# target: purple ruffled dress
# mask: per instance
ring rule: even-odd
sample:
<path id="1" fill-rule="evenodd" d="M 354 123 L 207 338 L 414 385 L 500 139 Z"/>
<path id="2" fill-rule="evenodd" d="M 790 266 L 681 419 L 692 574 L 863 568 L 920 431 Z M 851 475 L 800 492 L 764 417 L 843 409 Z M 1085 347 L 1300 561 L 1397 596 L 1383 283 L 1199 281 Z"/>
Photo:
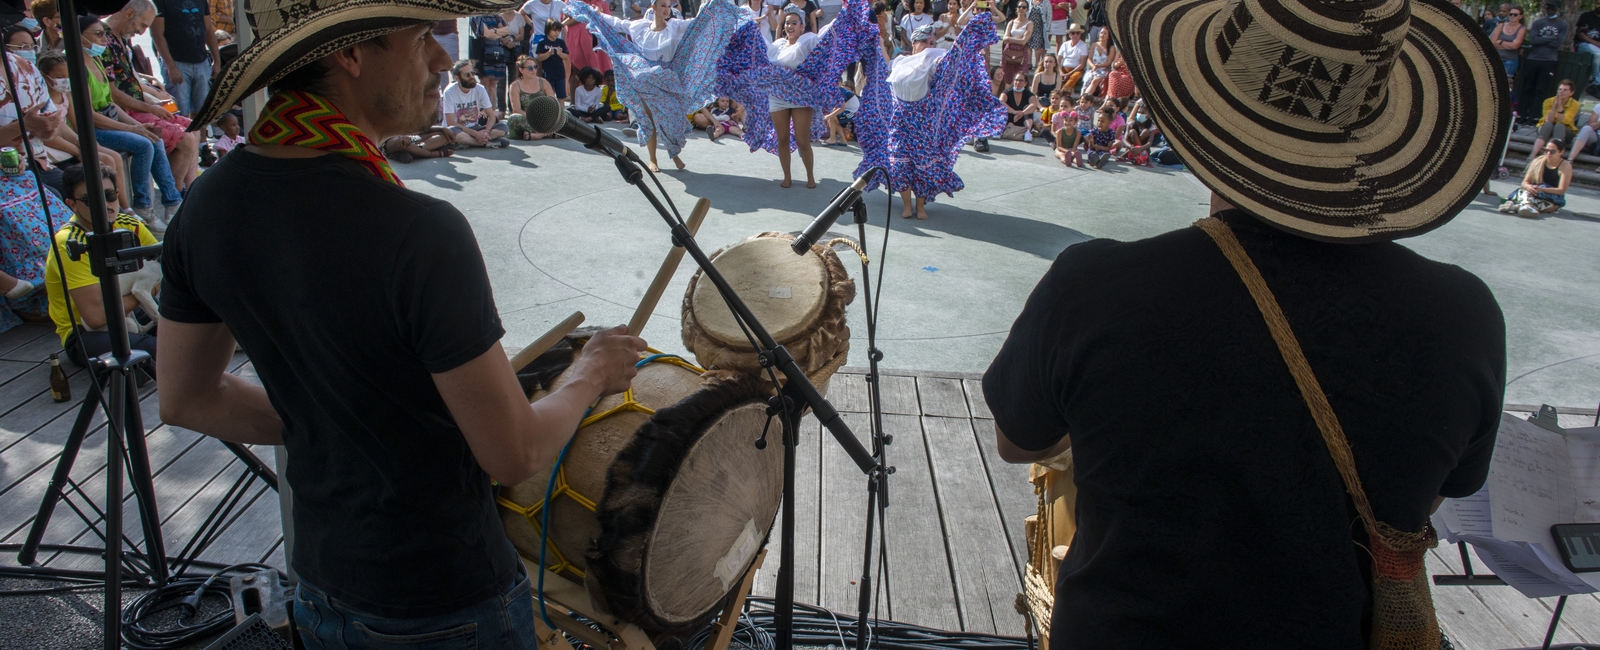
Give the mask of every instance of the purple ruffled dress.
<path id="1" fill-rule="evenodd" d="M 855 120 L 855 131 L 864 155 L 854 177 L 881 166 L 889 172 L 891 192 L 910 190 L 930 203 L 940 194 L 951 194 L 964 188 L 964 182 L 952 171 L 963 145 L 972 138 L 996 136 L 1004 129 L 1007 112 L 998 98 L 993 95 L 984 61 L 988 47 L 999 40 L 989 14 L 979 12 L 960 34 L 950 52 L 934 65 L 928 96 L 910 103 L 894 97 L 887 81 L 888 66 L 881 61 L 867 66 L 868 81 Z M 867 189 L 879 188 L 882 178 L 876 177 Z"/>
<path id="2" fill-rule="evenodd" d="M 776 132 L 767 108 L 771 97 L 813 108 L 812 140 L 824 140 L 829 135 L 825 115 L 845 101 L 838 83 L 842 73 L 849 64 L 871 55 L 876 59 L 879 40 L 878 27 L 870 18 L 871 5 L 865 0 L 850 0 L 844 9 L 820 36 L 817 44 L 798 68 L 790 69 L 770 62 L 767 55 L 768 45 L 759 23 L 749 22 L 739 28 L 717 64 L 717 95 L 730 97 L 746 107 L 746 121 L 743 138 L 753 152 L 759 148 L 777 154 Z M 795 139 L 791 132 L 790 145 L 793 151 Z"/>
<path id="3" fill-rule="evenodd" d="M 585 24 L 601 49 L 611 57 L 617 81 L 617 97 L 639 124 L 637 135 L 639 144 L 643 147 L 652 131 L 658 135 L 658 141 L 673 158 L 680 153 L 693 126 L 688 117 L 715 99 L 713 90 L 715 66 L 730 38 L 742 21 L 741 10 L 729 0 L 708 0 L 679 41 L 671 61 L 664 63 L 647 59 L 626 33 L 611 26 L 590 6 L 581 2 L 567 2 L 565 15 Z"/>

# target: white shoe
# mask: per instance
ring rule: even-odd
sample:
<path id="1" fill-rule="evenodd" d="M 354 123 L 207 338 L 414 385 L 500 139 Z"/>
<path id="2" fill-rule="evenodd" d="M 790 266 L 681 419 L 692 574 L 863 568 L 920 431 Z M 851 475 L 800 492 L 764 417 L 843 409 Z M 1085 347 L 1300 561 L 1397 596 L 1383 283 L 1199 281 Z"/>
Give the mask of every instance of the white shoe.
<path id="1" fill-rule="evenodd" d="M 164 207 L 154 207 L 138 208 L 131 208 L 131 212 L 148 225 L 157 219 L 158 215 L 164 216 Z"/>
<path id="2" fill-rule="evenodd" d="M 163 224 L 170 224 L 182 205 L 182 200 L 180 202 L 169 206 L 165 206 L 165 211 L 162 218 Z"/>
<path id="3" fill-rule="evenodd" d="M 1032 142 L 1034 138 L 1034 134 L 1030 131 L 1026 131 L 1023 138 L 1024 142 Z"/>
<path id="4" fill-rule="evenodd" d="M 1540 213 L 1537 208 L 1530 204 L 1523 204 L 1518 209 L 1517 214 L 1522 217 L 1527 218 L 1536 218 L 1540 216 Z"/>
<path id="5" fill-rule="evenodd" d="M 9 299 L 20 299 L 29 295 L 37 288 L 30 282 L 19 278 L 15 287 L 6 293 L 5 297 Z"/>

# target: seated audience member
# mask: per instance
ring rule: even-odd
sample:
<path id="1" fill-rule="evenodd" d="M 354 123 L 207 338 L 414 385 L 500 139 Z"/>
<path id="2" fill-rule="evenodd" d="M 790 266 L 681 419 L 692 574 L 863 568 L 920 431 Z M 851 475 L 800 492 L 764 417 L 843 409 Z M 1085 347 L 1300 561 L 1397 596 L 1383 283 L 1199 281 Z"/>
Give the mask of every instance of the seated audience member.
<path id="1" fill-rule="evenodd" d="M 155 232 L 164 233 L 168 220 L 176 214 L 183 199 L 182 189 L 175 180 L 169 157 L 163 154 L 163 136 L 157 127 L 140 123 L 114 102 L 114 80 L 97 57 L 91 53 L 97 48 L 109 49 L 108 42 L 112 40 L 102 22 L 92 16 L 78 18 L 76 26 L 83 38 L 84 50 L 70 56 L 81 56 L 89 72 L 88 79 L 95 129 L 94 136 L 99 145 L 130 156 L 128 185 L 134 212 Z M 161 204 L 156 206 L 149 190 L 153 179 L 160 193 Z M 70 103 L 68 120 L 75 120 Z"/>
<path id="2" fill-rule="evenodd" d="M 516 80 L 508 83 L 507 94 L 508 117 L 507 121 L 509 134 L 512 139 L 529 141 L 555 137 L 551 134 L 534 133 L 530 128 L 526 115 L 527 106 L 536 98 L 542 96 L 556 98 L 560 101 L 550 83 L 541 77 L 539 63 L 531 57 L 525 55 L 518 58 L 517 65 L 520 74 Z"/>
<path id="3" fill-rule="evenodd" d="M 1586 153 L 1586 148 L 1600 140 L 1600 107 L 1590 113 L 1589 118 L 1579 130 L 1575 137 L 1568 153 L 1567 161 L 1576 163 L 1576 158 L 1581 154 Z"/>
<path id="4" fill-rule="evenodd" d="M 1071 93 L 1075 91 L 1082 80 L 1087 70 L 1087 62 L 1089 55 L 1089 44 L 1082 40 L 1083 31 L 1081 26 L 1074 25 L 1069 29 L 1067 34 L 1068 40 L 1058 48 L 1057 53 L 1059 64 L 1064 80 L 1061 89 Z"/>
<path id="5" fill-rule="evenodd" d="M 1063 127 L 1065 120 L 1065 113 L 1071 112 L 1071 103 L 1065 90 L 1053 94 L 1047 107 L 1041 111 L 1037 128 L 1047 142 L 1055 144 L 1057 132 Z"/>
<path id="6" fill-rule="evenodd" d="M 1096 114 L 1096 125 L 1086 139 L 1087 158 L 1089 165 L 1097 169 L 1101 168 L 1116 154 L 1118 147 L 1118 140 L 1113 124 L 1113 112 L 1103 109 Z"/>
<path id="7" fill-rule="evenodd" d="M 234 42 L 233 35 L 224 30 L 219 29 L 214 31 L 219 48 L 228 46 Z"/>
<path id="8" fill-rule="evenodd" d="M 1131 162 L 1138 165 L 1149 165 L 1149 151 L 1160 136 L 1160 130 L 1155 124 L 1143 102 L 1138 102 L 1133 108 L 1133 118 L 1129 122 L 1124 132 L 1123 143 L 1126 147 L 1125 156 Z"/>
<path id="9" fill-rule="evenodd" d="M 383 149 L 386 156 L 392 161 L 408 163 L 418 158 L 437 158 L 452 156 L 455 150 L 455 136 L 449 129 L 442 127 L 434 127 L 420 134 L 390 137 L 383 144 Z"/>
<path id="10" fill-rule="evenodd" d="M 1032 142 L 1036 114 L 1040 109 L 1037 98 L 1032 91 L 1028 89 L 1026 74 L 1018 71 L 1012 78 L 1012 84 L 1001 93 L 1001 98 L 1005 105 L 1009 116 L 1009 125 L 1023 127 L 1023 141 Z"/>
<path id="11" fill-rule="evenodd" d="M 43 54 L 52 53 L 61 54 L 65 48 L 59 11 L 56 0 L 33 0 L 30 4 L 30 12 L 33 18 L 38 21 L 40 30 L 38 34 L 38 53 Z"/>
<path id="12" fill-rule="evenodd" d="M 736 136 L 742 136 L 742 130 L 741 123 L 742 113 L 737 104 L 729 97 L 724 96 L 718 98 L 711 104 L 703 108 L 693 117 L 697 126 L 704 124 L 703 128 L 708 131 L 710 139 L 714 141 L 722 135 L 729 134 Z"/>
<path id="13" fill-rule="evenodd" d="M 36 159 L 28 171 L 16 175 L 0 174 L 0 243 L 0 271 L 6 276 L 0 278 L 0 331 L 10 330 L 26 319 L 42 318 L 47 311 L 42 292 L 33 292 L 28 287 L 42 287 L 44 283 L 43 269 L 49 246 L 50 220 L 61 223 L 68 210 L 53 190 L 43 189 L 49 172 L 55 172 L 59 182 L 59 170 L 51 166 L 48 159 Z M 54 139 L 60 123 L 59 109 L 50 103 L 46 82 L 27 59 L 8 51 L 3 55 L 11 73 L 16 76 L 21 108 L 6 84 L 0 84 L 0 140 L 20 149 L 25 128 L 36 154 L 42 154 L 48 141 Z M 41 198 L 49 204 L 48 218 Z"/>
<path id="14" fill-rule="evenodd" d="M 180 192 L 185 191 L 198 175 L 199 148 L 204 141 L 203 133 L 188 131 L 191 123 L 189 118 L 176 115 L 177 103 L 163 91 L 158 92 L 145 86 L 135 68 L 132 39 L 146 31 L 156 16 L 155 8 L 149 0 L 131 0 L 126 6 L 104 19 L 107 39 L 105 51 L 97 57 L 112 81 L 111 94 L 113 101 L 134 120 L 149 127 L 160 135 L 170 171 L 178 186 Z M 152 227 L 160 230 L 162 226 L 152 223 Z"/>
<path id="15" fill-rule="evenodd" d="M 605 70 L 603 76 L 602 97 L 611 119 L 616 122 L 625 122 L 629 120 L 628 111 L 617 96 L 615 89 L 616 84 L 613 70 Z"/>
<path id="16" fill-rule="evenodd" d="M 829 129 L 829 138 L 823 142 L 824 146 L 846 146 L 849 139 L 853 139 L 853 120 L 855 113 L 859 110 L 860 100 L 856 93 L 853 85 L 847 81 L 840 84 L 845 94 L 845 99 L 838 107 L 824 116 Z"/>
<path id="17" fill-rule="evenodd" d="M 581 85 L 573 89 L 572 96 L 572 102 L 567 110 L 585 123 L 599 124 L 606 121 L 610 114 L 603 101 L 603 91 L 600 85 L 601 73 L 593 68 L 585 68 L 577 73 Z"/>
<path id="18" fill-rule="evenodd" d="M 85 244 L 92 231 L 89 222 L 88 191 L 103 192 L 109 204 L 114 202 L 116 192 L 113 171 L 102 167 L 102 188 L 88 189 L 83 165 L 63 167 L 63 183 L 72 217 L 55 235 L 55 246 L 51 247 L 45 267 L 45 279 L 49 305 L 49 313 L 69 360 L 81 367 L 87 367 L 87 357 L 95 357 L 110 351 L 110 338 L 106 331 L 107 317 L 102 301 L 98 279 L 91 272 L 88 256 L 80 256 L 75 260 L 68 256 L 58 260 L 65 270 L 65 283 L 58 268 L 57 251 L 66 252 L 69 241 Z M 135 215 L 116 215 L 112 228 L 133 231 L 139 246 L 155 245 L 158 241 L 150 228 Z M 156 314 L 146 314 L 134 296 L 123 296 L 122 311 L 114 317 L 134 316 L 140 323 L 148 323 Z M 157 348 L 156 336 L 153 329 L 150 334 L 128 333 L 131 348 L 148 352 L 154 358 Z M 68 300 L 72 308 L 69 316 Z"/>
<path id="19" fill-rule="evenodd" d="M 1095 97 L 1085 94 L 1080 97 L 1074 110 L 1068 115 L 1069 119 L 1073 120 L 1080 138 L 1087 138 L 1089 134 L 1094 128 L 1098 111 Z"/>
<path id="20" fill-rule="evenodd" d="M 504 136 L 510 131 L 506 122 L 495 120 L 494 103 L 487 91 L 478 81 L 474 60 L 468 59 L 457 63 L 454 69 L 456 81 L 443 91 L 442 103 L 445 122 L 454 135 L 457 144 L 464 147 L 502 148 L 509 144 Z"/>
<path id="21" fill-rule="evenodd" d="M 1519 186 L 1498 209 L 1502 212 L 1530 218 L 1557 212 L 1566 204 L 1566 195 L 1572 180 L 1572 165 L 1562 157 L 1564 148 L 1561 140 L 1554 139 L 1543 145 L 1543 154 L 1530 162 Z"/>
<path id="22" fill-rule="evenodd" d="M 1063 77 L 1060 72 L 1058 59 L 1054 53 L 1045 53 L 1039 60 L 1030 85 L 1030 89 L 1037 98 L 1041 105 L 1050 105 L 1054 94 L 1062 85 Z"/>
<path id="23" fill-rule="evenodd" d="M 1558 140 L 1564 143 L 1578 130 L 1575 124 L 1581 102 L 1573 97 L 1575 90 L 1574 82 L 1568 79 L 1563 79 L 1559 82 L 1555 96 L 1545 100 L 1540 120 L 1537 124 L 1537 137 L 1530 152 L 1529 159 L 1543 157 L 1544 145 L 1547 141 Z"/>
<path id="24" fill-rule="evenodd" d="M 241 127 L 238 117 L 230 112 L 225 114 L 214 123 L 217 129 L 221 131 L 223 135 L 218 138 L 213 148 L 219 158 L 237 147 L 246 143 L 246 139 L 241 132 Z"/>
<path id="25" fill-rule="evenodd" d="M 1074 125 L 1067 120 L 1072 111 L 1059 110 L 1053 112 L 1050 125 L 1050 129 L 1053 134 L 1053 152 L 1057 159 L 1065 165 L 1070 166 L 1075 165 L 1081 168 L 1085 167 L 1083 151 L 1079 148 L 1084 139 L 1079 133 Z M 1057 99 L 1064 103 L 1066 97 L 1062 95 Z"/>
<path id="26" fill-rule="evenodd" d="M 50 84 L 48 92 L 56 106 L 69 107 L 70 82 L 67 76 L 67 63 L 60 54 L 48 53 L 39 57 L 38 70 Z M 63 119 L 55 137 L 45 141 L 45 151 L 57 167 L 80 162 L 79 139 L 75 130 L 75 124 L 69 119 Z M 102 146 L 98 152 L 102 164 L 114 169 L 120 167 L 122 160 L 117 153 Z M 114 207 L 122 212 L 131 208 L 125 179 L 118 177 L 119 202 Z M 59 181 L 59 168 L 55 174 Z"/>

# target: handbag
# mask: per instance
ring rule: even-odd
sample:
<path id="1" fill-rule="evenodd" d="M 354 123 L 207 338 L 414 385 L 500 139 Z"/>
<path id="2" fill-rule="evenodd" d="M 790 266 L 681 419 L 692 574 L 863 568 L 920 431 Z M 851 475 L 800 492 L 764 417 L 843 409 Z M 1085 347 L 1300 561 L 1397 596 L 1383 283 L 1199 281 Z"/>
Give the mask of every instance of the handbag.
<path id="1" fill-rule="evenodd" d="M 486 40 L 483 44 L 483 51 L 482 60 L 485 65 L 503 65 L 509 62 L 510 55 L 510 51 L 498 41 L 492 41 Z"/>
<path id="2" fill-rule="evenodd" d="M 1376 520 L 1358 476 L 1352 452 L 1337 417 L 1320 386 L 1288 322 L 1263 277 L 1226 224 L 1213 216 L 1194 223 L 1215 241 L 1249 291 L 1266 322 L 1274 340 L 1312 414 L 1325 443 L 1368 534 L 1372 565 L 1372 615 L 1369 647 L 1373 650 L 1436 650 L 1441 647 L 1441 639 L 1424 562 L 1427 550 L 1437 545 L 1437 536 L 1429 523 L 1419 532 L 1405 532 Z"/>

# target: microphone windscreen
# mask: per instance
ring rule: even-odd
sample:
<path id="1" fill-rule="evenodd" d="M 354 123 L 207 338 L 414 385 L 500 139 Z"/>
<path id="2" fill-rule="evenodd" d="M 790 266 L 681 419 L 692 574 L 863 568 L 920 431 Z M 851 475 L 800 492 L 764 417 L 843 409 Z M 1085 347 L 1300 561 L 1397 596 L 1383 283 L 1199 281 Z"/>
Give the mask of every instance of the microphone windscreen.
<path id="1" fill-rule="evenodd" d="M 536 133 L 545 134 L 555 133 L 565 124 L 567 114 L 558 99 L 545 95 L 534 98 L 524 108 L 530 129 Z"/>

